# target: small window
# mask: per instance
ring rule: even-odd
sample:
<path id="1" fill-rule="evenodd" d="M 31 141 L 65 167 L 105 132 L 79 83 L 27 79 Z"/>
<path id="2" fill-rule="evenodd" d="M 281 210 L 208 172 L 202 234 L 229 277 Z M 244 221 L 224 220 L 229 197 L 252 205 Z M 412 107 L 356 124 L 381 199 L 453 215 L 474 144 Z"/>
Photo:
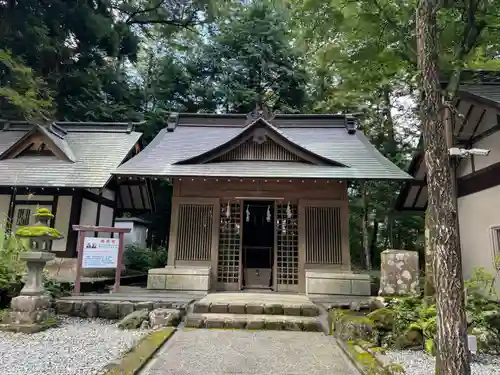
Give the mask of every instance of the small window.
<path id="1" fill-rule="evenodd" d="M 493 262 L 494 266 L 498 271 L 500 268 L 500 237 L 500 226 L 496 226 L 498 227 L 493 227 L 489 230 L 491 230 L 492 243 L 493 247 L 492 246 L 493 254 Z"/>
<path id="2" fill-rule="evenodd" d="M 20 208 L 18 211 L 17 215 L 16 224 L 18 226 L 24 226 L 29 225 L 31 213 L 31 210 L 27 208 Z"/>

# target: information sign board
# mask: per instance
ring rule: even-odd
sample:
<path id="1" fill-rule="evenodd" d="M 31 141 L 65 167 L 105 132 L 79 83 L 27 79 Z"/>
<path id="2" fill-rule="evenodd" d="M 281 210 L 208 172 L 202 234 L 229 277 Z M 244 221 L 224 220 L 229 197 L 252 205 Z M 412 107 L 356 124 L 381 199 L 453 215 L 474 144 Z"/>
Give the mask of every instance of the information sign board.
<path id="1" fill-rule="evenodd" d="M 110 238 L 85 237 L 84 241 L 82 263 L 82 268 L 116 268 L 118 263 L 118 258 L 119 240 Z"/>

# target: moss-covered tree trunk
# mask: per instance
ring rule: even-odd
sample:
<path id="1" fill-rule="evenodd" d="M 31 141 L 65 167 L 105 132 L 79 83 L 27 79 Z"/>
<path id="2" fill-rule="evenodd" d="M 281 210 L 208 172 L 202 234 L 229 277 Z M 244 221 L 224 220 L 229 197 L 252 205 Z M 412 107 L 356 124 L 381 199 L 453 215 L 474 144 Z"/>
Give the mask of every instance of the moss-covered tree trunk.
<path id="1" fill-rule="evenodd" d="M 424 294 L 426 301 L 429 305 L 435 303 L 435 294 L 434 271 L 434 253 L 433 249 L 431 245 L 430 232 L 430 216 L 429 209 L 427 209 L 425 215 L 425 271 L 424 290 Z"/>
<path id="2" fill-rule="evenodd" d="M 420 76 L 420 101 L 419 106 L 424 144 L 429 202 L 429 234 L 435 257 L 435 268 L 434 273 L 436 289 L 437 329 L 436 374 L 443 375 L 471 375 L 467 338 L 467 328 L 464 301 L 464 288 L 462 275 L 461 252 L 459 241 L 457 208 L 453 190 L 454 185 L 443 117 L 443 103 L 438 73 L 438 38 L 437 15 L 439 8 L 439 0 L 418 0 L 416 23 L 418 65 Z"/>

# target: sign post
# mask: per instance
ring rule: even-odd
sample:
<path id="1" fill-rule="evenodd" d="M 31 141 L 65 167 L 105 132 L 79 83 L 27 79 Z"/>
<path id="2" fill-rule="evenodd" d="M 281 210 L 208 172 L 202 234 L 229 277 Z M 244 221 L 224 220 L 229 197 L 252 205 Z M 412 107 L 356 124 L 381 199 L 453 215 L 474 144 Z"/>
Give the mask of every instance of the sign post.
<path id="1" fill-rule="evenodd" d="M 124 248 L 124 234 L 130 232 L 131 228 L 121 228 L 98 226 L 91 226 L 73 225 L 73 230 L 78 231 L 78 241 L 77 250 L 78 254 L 74 295 L 79 295 L 81 288 L 81 281 L 82 269 L 87 268 L 116 268 L 114 290 L 112 291 L 117 292 L 120 285 L 121 272 L 123 264 Z M 109 233 L 118 233 L 120 238 L 85 237 L 86 232 Z"/>

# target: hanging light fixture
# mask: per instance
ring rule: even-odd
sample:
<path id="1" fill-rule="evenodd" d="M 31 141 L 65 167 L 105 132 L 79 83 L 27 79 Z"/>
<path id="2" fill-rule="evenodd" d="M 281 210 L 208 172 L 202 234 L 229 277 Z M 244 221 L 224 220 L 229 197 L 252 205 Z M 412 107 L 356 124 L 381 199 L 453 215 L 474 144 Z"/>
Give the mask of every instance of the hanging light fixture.
<path id="1" fill-rule="evenodd" d="M 226 218 L 229 219 L 231 215 L 231 209 L 229 201 L 226 208 Z"/>
<path id="2" fill-rule="evenodd" d="M 267 209 L 266 219 L 268 223 L 271 221 L 271 215 L 270 206 L 268 206 Z"/>
<path id="3" fill-rule="evenodd" d="M 292 217 L 292 213 L 290 205 L 290 202 L 288 202 L 286 212 L 288 220 L 289 219 L 293 218 Z"/>
<path id="4" fill-rule="evenodd" d="M 247 205 L 246 212 L 246 222 L 248 223 L 250 220 L 250 216 L 249 205 Z"/>

